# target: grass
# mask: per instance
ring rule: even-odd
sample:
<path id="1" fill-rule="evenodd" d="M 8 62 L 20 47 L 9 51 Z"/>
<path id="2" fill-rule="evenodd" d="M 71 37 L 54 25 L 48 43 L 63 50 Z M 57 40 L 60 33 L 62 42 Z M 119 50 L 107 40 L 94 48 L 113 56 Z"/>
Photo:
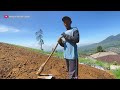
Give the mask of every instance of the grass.
<path id="1" fill-rule="evenodd" d="M 51 52 L 44 51 L 37 49 L 32 48 L 23 46 L 12 44 L 10 44 L 20 48 L 24 48 L 28 50 L 40 53 L 45 54 L 51 54 Z M 63 52 L 57 52 L 59 51 L 55 52 L 54 51 L 53 56 L 55 56 L 59 58 L 63 58 Z"/>
<path id="2" fill-rule="evenodd" d="M 79 58 L 79 62 L 82 63 L 84 63 L 90 65 L 95 65 L 100 66 L 106 69 L 110 68 L 110 65 L 113 65 L 115 63 L 109 63 L 101 61 L 95 60 L 97 61 L 94 60 L 82 58 Z M 109 70 L 111 71 L 114 76 L 115 74 L 116 79 L 120 79 L 120 69 L 115 69 L 117 70 Z"/>
<path id="3" fill-rule="evenodd" d="M 96 61 L 96 63 L 97 65 L 105 68 L 105 69 L 109 69 L 110 67 L 110 63 L 100 61 Z"/>
<path id="4" fill-rule="evenodd" d="M 107 69 L 111 66 L 110 65 L 109 63 L 96 60 L 87 59 L 83 58 L 79 58 L 79 62 L 82 63 L 89 65 L 93 65 L 100 66 L 106 69 Z"/>
<path id="5" fill-rule="evenodd" d="M 120 79 L 120 69 L 116 69 L 118 70 L 112 70 L 112 73 L 115 75 L 116 79 Z"/>
<path id="6" fill-rule="evenodd" d="M 65 58 L 63 56 L 63 52 L 56 52 L 52 55 L 59 57 L 57 58 Z"/>
<path id="7" fill-rule="evenodd" d="M 92 60 L 83 58 L 79 58 L 79 62 L 82 63 L 88 64 L 92 65 L 96 63 Z"/>
<path id="8" fill-rule="evenodd" d="M 45 54 L 50 54 L 50 52 L 46 52 L 39 49 L 32 48 L 23 46 L 13 44 L 9 44 L 15 46 L 19 48 L 24 48 L 28 50 L 40 53 Z"/>

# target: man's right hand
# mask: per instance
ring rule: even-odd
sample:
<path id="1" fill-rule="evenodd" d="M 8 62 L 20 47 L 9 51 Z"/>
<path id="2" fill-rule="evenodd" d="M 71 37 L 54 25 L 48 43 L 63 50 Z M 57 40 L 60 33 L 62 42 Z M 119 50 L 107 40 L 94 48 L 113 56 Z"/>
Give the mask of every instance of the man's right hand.
<path id="1" fill-rule="evenodd" d="M 62 41 L 62 39 L 60 37 L 58 40 L 58 43 L 61 43 Z"/>
<path id="2" fill-rule="evenodd" d="M 61 36 L 58 40 L 58 42 L 63 48 L 64 46 L 63 41 Z"/>

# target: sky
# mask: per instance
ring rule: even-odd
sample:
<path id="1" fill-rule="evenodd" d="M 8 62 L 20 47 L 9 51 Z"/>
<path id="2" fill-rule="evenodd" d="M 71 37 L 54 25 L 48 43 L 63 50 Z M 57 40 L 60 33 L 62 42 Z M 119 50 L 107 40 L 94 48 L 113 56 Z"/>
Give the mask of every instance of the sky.
<path id="1" fill-rule="evenodd" d="M 109 36 L 112 35 L 116 35 L 120 33 L 120 11 L 0 11 L 0 42 L 10 43 L 13 44 L 25 46 L 35 48 L 40 48 L 36 39 L 35 32 L 36 32 L 41 29 L 42 29 L 43 33 L 43 38 L 44 42 L 43 49 L 46 50 L 50 50 L 56 45 L 57 41 L 61 34 L 62 33 L 66 31 L 66 29 L 61 19 L 62 19 L 63 16 L 67 16 L 71 17 L 72 21 L 72 27 L 77 27 L 79 31 L 80 35 L 80 41 L 78 44 L 78 46 L 89 45 L 87 44 L 97 43 L 103 40 Z M 9 16 L 9 18 L 4 18 L 5 15 Z M 57 49 L 61 49 L 60 45 Z"/>

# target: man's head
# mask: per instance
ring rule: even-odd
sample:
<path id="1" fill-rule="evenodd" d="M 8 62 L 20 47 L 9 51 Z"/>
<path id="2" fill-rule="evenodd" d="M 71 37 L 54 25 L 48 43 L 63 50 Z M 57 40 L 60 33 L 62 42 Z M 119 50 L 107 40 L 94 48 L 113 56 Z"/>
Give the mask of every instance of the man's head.
<path id="1" fill-rule="evenodd" d="M 69 29 L 71 28 L 71 25 L 72 21 L 70 17 L 66 16 L 65 15 L 62 19 L 62 21 L 63 21 L 66 28 Z"/>

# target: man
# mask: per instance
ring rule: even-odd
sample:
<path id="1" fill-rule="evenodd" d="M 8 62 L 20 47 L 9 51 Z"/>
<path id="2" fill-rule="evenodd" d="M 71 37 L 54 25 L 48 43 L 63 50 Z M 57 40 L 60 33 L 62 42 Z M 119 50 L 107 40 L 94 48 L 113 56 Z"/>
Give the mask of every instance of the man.
<path id="1" fill-rule="evenodd" d="M 58 41 L 58 42 L 60 45 L 60 46 L 64 47 L 64 59 L 66 60 L 67 68 L 69 75 L 69 79 L 78 79 L 78 59 L 77 44 L 75 44 L 79 42 L 79 32 L 77 28 L 75 28 L 71 27 L 71 25 L 72 21 L 70 17 L 66 16 L 62 18 L 62 20 L 66 28 L 66 31 L 61 34 L 63 38 L 60 38 Z"/>

